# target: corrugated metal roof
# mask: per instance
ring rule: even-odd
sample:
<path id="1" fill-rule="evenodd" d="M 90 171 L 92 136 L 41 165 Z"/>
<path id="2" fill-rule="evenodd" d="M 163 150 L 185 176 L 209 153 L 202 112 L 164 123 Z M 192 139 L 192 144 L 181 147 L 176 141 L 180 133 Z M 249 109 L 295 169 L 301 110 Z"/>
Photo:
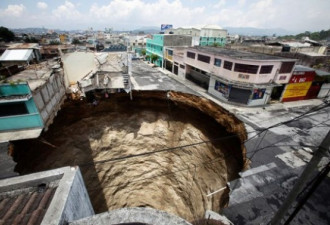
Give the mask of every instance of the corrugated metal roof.
<path id="1" fill-rule="evenodd" d="M 57 187 L 50 188 L 46 186 L 40 186 L 33 190 L 18 190 L 14 193 L 4 195 L 0 197 L 0 224 L 40 224 L 53 197 Z"/>
<path id="2" fill-rule="evenodd" d="M 7 49 L 2 55 L 0 58 L 0 61 L 26 61 L 32 56 L 33 50 L 31 49 Z"/>

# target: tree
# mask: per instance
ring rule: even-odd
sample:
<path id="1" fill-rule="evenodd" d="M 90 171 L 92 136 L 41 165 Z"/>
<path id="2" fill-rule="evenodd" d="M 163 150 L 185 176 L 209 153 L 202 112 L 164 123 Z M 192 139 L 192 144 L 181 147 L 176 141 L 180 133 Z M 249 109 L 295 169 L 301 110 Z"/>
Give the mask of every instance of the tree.
<path id="1" fill-rule="evenodd" d="M 152 54 L 150 58 L 152 63 L 153 63 L 158 60 L 159 56 L 155 54 Z"/>
<path id="2" fill-rule="evenodd" d="M 26 37 L 25 39 L 24 37 L 24 42 L 27 43 L 38 43 L 39 41 L 34 37 L 28 38 L 30 37 Z"/>
<path id="3" fill-rule="evenodd" d="M 72 44 L 76 45 L 82 43 L 78 40 L 80 39 L 74 38 L 73 37 Z"/>
<path id="4" fill-rule="evenodd" d="M 51 40 L 53 41 L 50 41 L 49 45 L 60 45 L 60 42 L 56 40 Z"/>
<path id="5" fill-rule="evenodd" d="M 146 55 L 145 59 L 146 57 L 146 60 L 150 60 L 150 55 Z"/>
<path id="6" fill-rule="evenodd" d="M 15 34 L 7 28 L 5 27 L 3 27 L 1 25 L 0 30 L 0 39 L 2 39 L 6 42 L 10 42 L 10 41 L 14 40 L 15 36 Z"/>
<path id="7" fill-rule="evenodd" d="M 146 49 L 142 49 L 141 52 L 141 53 L 144 57 L 146 54 Z"/>

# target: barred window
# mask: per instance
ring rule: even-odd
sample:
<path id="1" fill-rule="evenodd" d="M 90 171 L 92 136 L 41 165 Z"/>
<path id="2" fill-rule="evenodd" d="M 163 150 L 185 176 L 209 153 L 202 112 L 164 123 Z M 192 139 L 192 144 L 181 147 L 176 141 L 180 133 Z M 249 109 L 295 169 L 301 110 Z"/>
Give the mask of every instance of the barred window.
<path id="1" fill-rule="evenodd" d="M 206 63 L 210 63 L 210 57 L 208 56 L 203 55 L 199 54 L 198 55 L 198 60 Z"/>
<path id="2" fill-rule="evenodd" d="M 274 65 L 263 65 L 265 66 L 261 66 L 260 73 L 261 74 L 268 74 L 272 72 L 273 66 Z"/>
<path id="3" fill-rule="evenodd" d="M 243 64 L 235 63 L 235 66 L 234 71 L 239 72 L 249 73 L 253 74 L 257 74 L 257 73 L 259 66 L 255 65 Z"/>
<path id="4" fill-rule="evenodd" d="M 187 52 L 187 57 L 194 59 L 195 59 L 195 56 L 196 54 L 192 52 Z"/>
<path id="5" fill-rule="evenodd" d="M 282 73 L 291 73 L 292 70 L 295 64 L 295 62 L 282 62 L 282 63 L 281 67 L 279 71 L 280 75 Z"/>
<path id="6" fill-rule="evenodd" d="M 224 61 L 224 65 L 223 68 L 228 70 L 232 70 L 233 63 L 229 61 Z"/>

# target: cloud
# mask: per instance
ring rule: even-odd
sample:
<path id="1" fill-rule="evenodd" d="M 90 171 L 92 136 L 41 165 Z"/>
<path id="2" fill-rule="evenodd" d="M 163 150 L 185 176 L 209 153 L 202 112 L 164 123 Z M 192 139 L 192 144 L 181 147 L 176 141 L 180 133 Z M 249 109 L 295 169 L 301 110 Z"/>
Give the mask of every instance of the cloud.
<path id="1" fill-rule="evenodd" d="M 226 0 L 219 0 L 218 3 L 217 2 L 214 6 L 214 8 L 218 9 L 224 7 L 226 4 Z"/>
<path id="2" fill-rule="evenodd" d="M 77 10 L 75 5 L 69 1 L 65 1 L 65 3 L 59 6 L 54 10 L 53 11 L 53 17 L 54 15 L 57 19 L 64 20 L 64 19 L 71 20 L 75 20 L 80 19 L 81 15 L 81 13 Z"/>
<path id="3" fill-rule="evenodd" d="M 98 6 L 100 5 L 94 4 L 91 6 L 90 11 L 91 17 L 98 19 L 98 21 L 102 21 L 106 20 L 110 23 L 115 24 L 122 26 L 128 25 L 132 27 L 136 26 L 153 25 L 159 25 L 165 23 L 172 24 L 176 27 L 198 22 L 202 19 L 196 15 L 204 14 L 204 7 L 194 7 L 184 6 L 180 0 L 171 1 L 165 0 L 160 0 L 148 3 L 141 0 L 113 0 L 109 4 Z"/>
<path id="4" fill-rule="evenodd" d="M 23 4 L 16 4 L 14 5 L 8 5 L 6 9 L 5 10 L 1 10 L 0 15 L 3 16 L 9 16 L 20 17 L 24 12 L 26 8 L 25 7 Z"/>
<path id="5" fill-rule="evenodd" d="M 38 2 L 37 5 L 38 8 L 41 9 L 47 9 L 48 5 L 44 2 Z"/>

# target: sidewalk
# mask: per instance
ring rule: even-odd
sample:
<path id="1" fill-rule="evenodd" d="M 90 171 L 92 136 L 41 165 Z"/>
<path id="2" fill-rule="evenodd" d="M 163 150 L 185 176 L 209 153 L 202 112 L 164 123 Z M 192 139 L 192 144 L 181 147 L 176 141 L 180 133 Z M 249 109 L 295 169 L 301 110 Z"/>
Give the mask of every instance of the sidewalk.
<path id="1" fill-rule="evenodd" d="M 212 101 L 233 113 L 242 120 L 255 128 L 266 128 L 275 124 L 289 120 L 298 115 L 299 114 L 292 112 L 288 111 L 292 109 L 303 108 L 305 112 L 310 108 L 317 106 L 323 103 L 323 101 L 319 99 L 304 100 L 291 102 L 280 103 L 275 103 L 264 106 L 256 107 L 248 107 L 230 104 L 222 101 L 216 98 L 211 95 L 205 90 L 188 80 L 181 79 L 176 75 L 164 69 L 158 67 L 157 70 L 195 91 L 204 97 Z"/>

